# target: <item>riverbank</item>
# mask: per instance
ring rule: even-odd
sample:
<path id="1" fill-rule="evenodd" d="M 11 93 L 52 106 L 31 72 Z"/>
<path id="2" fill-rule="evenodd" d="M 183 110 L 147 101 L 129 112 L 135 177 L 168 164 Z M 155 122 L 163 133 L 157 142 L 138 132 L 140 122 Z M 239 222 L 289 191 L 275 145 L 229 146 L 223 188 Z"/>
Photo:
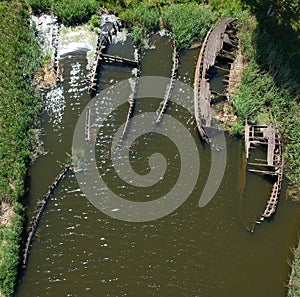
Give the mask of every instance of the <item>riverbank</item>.
<path id="1" fill-rule="evenodd" d="M 175 14 L 182 10 L 183 6 L 173 6 L 150 4 L 142 4 L 137 8 L 127 0 L 128 6 L 114 8 L 116 12 L 132 27 L 133 36 L 135 41 L 142 44 L 142 40 L 150 31 L 155 30 L 161 25 L 156 17 L 162 14 L 161 20 L 173 33 L 181 48 L 185 48 L 198 41 L 199 37 L 204 36 L 209 27 L 225 15 L 239 18 L 239 24 L 241 29 L 242 49 L 242 54 L 245 59 L 245 67 L 240 85 L 233 88 L 232 94 L 233 104 L 239 119 L 233 126 L 232 130 L 234 134 L 242 133 L 244 120 L 246 116 L 254 120 L 275 120 L 282 130 L 286 143 L 286 156 L 288 177 L 293 181 L 294 187 L 290 189 L 290 196 L 294 198 L 298 196 L 300 164 L 298 145 L 300 127 L 297 117 L 298 107 L 293 90 L 284 88 L 272 73 L 267 71 L 268 66 L 276 61 L 280 49 L 272 44 L 267 50 L 273 51 L 273 60 L 268 61 L 263 68 L 260 63 L 261 54 L 256 46 L 261 33 L 257 28 L 258 24 L 256 19 L 250 15 L 250 11 L 242 9 L 242 4 L 238 1 L 230 1 L 222 6 L 209 6 L 201 7 L 201 12 L 205 11 L 205 16 L 195 27 L 194 18 L 188 17 L 191 11 L 187 7 L 184 16 L 188 22 L 187 26 L 199 28 L 204 23 L 208 25 L 203 32 L 189 30 L 183 39 L 180 34 L 182 27 L 177 27 L 179 21 Z M 1 261 L 0 265 L 1 290 L 0 295 L 8 296 L 12 294 L 18 259 L 19 244 L 22 227 L 22 207 L 17 201 L 23 193 L 23 181 L 26 170 L 25 164 L 29 157 L 29 149 L 30 145 L 27 140 L 31 132 L 28 130 L 40 108 L 40 103 L 33 97 L 28 82 L 37 68 L 39 52 L 32 38 L 24 40 L 23 35 L 31 31 L 26 24 L 27 12 L 15 22 L 11 22 L 14 15 L 21 15 L 26 9 L 15 2 L 9 4 L 5 3 L 0 7 L 3 23 L 0 30 L 5 32 L 1 46 L 8 65 L 6 69 L 1 70 L 1 79 L 8 88 L 1 89 L 1 98 L 7 98 L 0 103 L 5 105 L 5 113 L 1 113 L 1 136 L 3 143 L 1 170 L 1 197 L 2 201 L 1 212 Z M 96 11 L 93 1 L 88 1 L 92 8 L 83 20 L 88 20 Z M 22 32 L 11 40 L 12 25 Z M 26 45 L 21 53 L 15 51 L 13 44 L 19 44 Z M 81 18 L 66 20 L 67 24 L 81 21 Z M 20 64 L 16 66 L 15 63 L 20 55 L 25 58 L 20 60 Z M 16 67 L 16 72 L 11 73 L 9 77 L 4 76 Z M 114 9 L 111 3 L 105 2 L 109 9 Z M 25 120 L 15 124 L 16 117 Z M 153 16 L 152 21 L 148 23 L 150 12 Z M 25 61 L 31 61 L 29 68 Z M 8 57 L 11 53 L 17 56 Z M 7 24 L 10 24 L 10 29 L 6 28 Z M 195 3 L 190 8 L 196 8 Z M 60 18 L 64 20 L 63 12 Z M 11 164 L 16 164 L 13 169 Z M 15 106 L 21 107 L 15 110 Z M 23 98 L 22 102 L 18 99 Z"/>
<path id="2" fill-rule="evenodd" d="M 287 297 L 296 297 L 300 296 L 300 276 L 299 278 L 300 272 L 300 240 L 298 243 L 298 247 L 294 249 L 293 248 L 293 253 L 294 259 L 292 263 L 291 264 L 291 272 L 288 284 L 288 289 L 289 289 Z"/>
<path id="3" fill-rule="evenodd" d="M 0 166 L 0 296 L 13 296 L 19 261 L 19 255 L 23 225 L 23 208 L 19 201 L 24 193 L 24 181 L 26 173 L 26 167 L 29 163 L 31 142 L 34 138 L 34 132 L 32 126 L 41 108 L 41 103 L 31 86 L 33 77 L 41 62 L 40 51 L 28 23 L 29 16 L 27 6 L 22 2 L 16 1 L 6 2 L 0 2 L 0 55 L 1 59 L 0 78 L 1 82 L 0 95 L 0 144 L 0 153 L 1 157 Z"/>

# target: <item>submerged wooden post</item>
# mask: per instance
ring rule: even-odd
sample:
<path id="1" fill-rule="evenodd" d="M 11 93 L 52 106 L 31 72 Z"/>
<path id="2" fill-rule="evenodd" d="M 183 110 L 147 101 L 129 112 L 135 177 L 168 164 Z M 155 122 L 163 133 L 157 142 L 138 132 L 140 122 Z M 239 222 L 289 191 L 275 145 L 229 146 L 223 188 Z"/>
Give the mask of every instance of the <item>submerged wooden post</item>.
<path id="1" fill-rule="evenodd" d="M 256 159 L 259 163 L 248 162 L 248 166 L 262 167 L 267 168 L 262 170 L 260 169 L 254 169 L 250 168 L 248 171 L 256 173 L 260 173 L 266 175 L 270 175 L 276 177 L 276 179 L 272 187 L 272 191 L 268 200 L 265 208 L 261 216 L 254 222 L 257 224 L 261 224 L 265 219 L 269 219 L 275 214 L 277 206 L 279 201 L 282 182 L 283 176 L 283 145 L 280 139 L 280 135 L 277 128 L 273 124 L 265 125 L 249 125 L 246 120 L 245 127 L 245 139 L 246 157 L 248 160 L 251 144 L 258 145 L 262 145 L 267 146 L 267 155 L 266 160 Z"/>
<path id="2" fill-rule="evenodd" d="M 36 212 L 36 216 L 33 219 L 29 228 L 30 231 L 28 235 L 23 255 L 22 266 L 24 268 L 26 268 L 31 246 L 32 241 L 38 227 L 39 222 L 45 209 L 48 202 L 54 190 L 65 175 L 70 168 L 70 166 L 66 165 L 63 169 L 61 173 L 56 177 L 51 185 L 48 189 L 47 193 L 43 196 L 42 200 Z"/>
<path id="3" fill-rule="evenodd" d="M 171 98 L 172 92 L 176 78 L 179 64 L 178 54 L 175 42 L 173 45 L 173 55 L 172 57 L 173 63 L 170 80 L 168 86 L 166 90 L 166 95 L 165 93 L 164 99 L 156 120 L 156 124 L 160 122 L 167 107 L 168 103 Z"/>
<path id="4" fill-rule="evenodd" d="M 90 116 L 91 112 L 90 111 L 90 107 L 88 106 L 86 110 L 86 114 L 85 127 L 85 140 L 89 142 L 91 138 L 90 135 Z"/>

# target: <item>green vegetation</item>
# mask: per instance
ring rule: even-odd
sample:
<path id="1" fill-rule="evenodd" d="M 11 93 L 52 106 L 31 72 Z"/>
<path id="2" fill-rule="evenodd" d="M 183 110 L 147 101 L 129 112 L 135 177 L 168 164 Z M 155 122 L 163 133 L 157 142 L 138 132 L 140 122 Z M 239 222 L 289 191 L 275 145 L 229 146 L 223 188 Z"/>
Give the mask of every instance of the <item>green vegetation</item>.
<path id="1" fill-rule="evenodd" d="M 96 14 L 95 14 L 93 15 L 92 16 L 90 22 L 90 26 L 91 24 L 92 28 L 96 28 L 100 27 L 101 23 L 100 16 Z"/>
<path id="2" fill-rule="evenodd" d="M 130 26 L 136 26 L 141 27 L 147 30 L 148 31 L 153 31 L 158 29 L 159 27 L 159 10 L 157 7 L 153 7 L 148 4 L 144 2 L 139 2 L 133 6 L 128 7 L 126 10 L 122 11 L 119 15 L 122 20 L 127 24 Z"/>
<path id="3" fill-rule="evenodd" d="M 246 117 L 251 121 L 257 121 L 261 114 L 269 113 L 269 118 L 278 125 L 285 141 L 285 174 L 291 180 L 289 192 L 294 199 L 298 198 L 297 192 L 300 187 L 300 148 L 299 144 L 300 130 L 300 122 L 298 117 L 299 109 L 298 101 L 299 99 L 299 84 L 295 75 L 294 70 L 289 63 L 291 52 L 283 52 L 282 48 L 278 45 L 280 41 L 275 41 L 267 31 L 265 26 L 262 31 L 259 23 L 252 23 L 251 26 L 242 27 L 241 40 L 243 50 L 243 54 L 247 62 L 247 66 L 244 70 L 240 88 L 233 96 L 233 103 L 238 115 L 243 122 Z"/>
<path id="4" fill-rule="evenodd" d="M 287 297 L 296 297 L 300 296 L 300 242 L 299 240 L 298 247 L 295 251 L 294 249 L 294 261 L 292 266 L 292 270 L 290 278 L 289 289 Z"/>
<path id="5" fill-rule="evenodd" d="M 196 3 L 187 3 L 183 4 L 177 4 L 171 5 L 167 7 L 163 10 L 162 18 L 167 27 L 172 31 L 172 35 L 175 40 L 177 45 L 179 49 L 187 48 L 191 46 L 196 40 L 203 39 L 210 28 L 216 19 L 215 15 L 212 11 L 211 8 L 205 5 L 199 5 Z"/>
<path id="6" fill-rule="evenodd" d="M 19 258 L 20 237 L 22 230 L 22 216 L 23 210 L 21 205 L 18 201 L 24 192 L 24 180 L 26 172 L 26 164 L 29 160 L 30 148 L 30 127 L 41 106 L 34 95 L 29 83 L 41 61 L 40 51 L 36 43 L 33 35 L 28 25 L 28 13 L 27 8 L 21 1 L 1 1 L 0 6 L 0 117 L 0 229 L 0 296 L 12 296 L 16 277 Z"/>
<path id="7" fill-rule="evenodd" d="M 44 1 L 36 0 L 26 0 L 28 4 L 32 7 L 33 11 L 36 13 L 46 12 L 51 10 L 65 25 L 70 26 L 86 22 L 97 12 L 98 7 L 98 3 L 94 0 L 87 0 L 83 1 L 79 0 L 62 0 L 64 1 L 56 0 L 42 0 Z"/>
<path id="8" fill-rule="evenodd" d="M 132 34 L 134 42 L 139 46 L 141 46 L 142 42 L 146 35 L 152 31 L 155 31 L 159 29 L 159 9 L 148 4 L 144 2 L 138 2 L 135 4 L 130 6 L 125 10 L 120 12 L 119 16 L 123 21 L 126 25 L 132 28 Z"/>
<path id="9" fill-rule="evenodd" d="M 242 120 L 240 119 L 233 123 L 233 124 L 231 128 L 231 134 L 235 136 L 239 136 L 243 134 L 244 130 L 244 124 Z"/>

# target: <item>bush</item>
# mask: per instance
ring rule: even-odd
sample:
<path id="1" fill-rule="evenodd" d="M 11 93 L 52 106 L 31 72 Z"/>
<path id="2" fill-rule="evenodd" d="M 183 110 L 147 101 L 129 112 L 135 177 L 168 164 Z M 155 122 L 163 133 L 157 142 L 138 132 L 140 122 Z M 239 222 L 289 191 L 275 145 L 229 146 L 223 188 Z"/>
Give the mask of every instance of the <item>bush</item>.
<path id="1" fill-rule="evenodd" d="M 146 30 L 141 27 L 137 26 L 133 26 L 132 30 L 132 34 L 133 42 L 139 47 L 141 47 L 142 43 L 142 41 L 145 35 L 146 35 Z"/>
<path id="2" fill-rule="evenodd" d="M 123 11 L 118 16 L 130 26 L 133 27 L 138 27 L 143 28 L 148 32 L 159 29 L 159 9 L 155 7 L 153 7 L 144 2 L 140 2 L 132 4 L 128 9 L 127 9 Z"/>
<path id="3" fill-rule="evenodd" d="M 179 49 L 190 47 L 194 43 L 197 37 L 204 38 L 206 34 L 211 27 L 215 20 L 215 15 L 212 11 L 208 6 L 200 5 L 193 3 L 188 3 L 184 4 L 174 4 L 166 8 L 163 12 L 162 17 L 167 26 L 172 32 L 173 37 L 175 40 Z"/>
<path id="4" fill-rule="evenodd" d="M 100 27 L 101 23 L 101 21 L 99 15 L 95 14 L 93 15 L 92 16 L 90 22 L 91 26 L 94 28 L 96 28 Z"/>
<path id="5" fill-rule="evenodd" d="M 230 133 L 235 136 L 238 136 L 243 135 L 244 131 L 244 122 L 241 120 L 237 120 L 239 121 L 234 122 L 231 128 Z"/>
<path id="6" fill-rule="evenodd" d="M 58 16 L 59 18 L 65 25 L 70 26 L 86 22 L 90 19 L 91 15 L 95 14 L 97 10 L 98 6 L 97 2 L 94 0 L 84 0 L 86 1 L 78 0 L 67 0 L 59 1 L 55 0 L 52 2 L 51 9 L 54 14 Z"/>
<path id="7" fill-rule="evenodd" d="M 42 0 L 44 1 L 36 0 L 27 0 L 27 4 L 31 7 L 34 12 L 40 14 L 38 13 L 43 13 L 49 10 L 51 6 L 53 0 Z"/>
<path id="8" fill-rule="evenodd" d="M 92 15 L 96 13 L 98 6 L 97 0 L 87 0 L 83 1 L 79 0 L 48 0 L 44 1 L 32 0 L 27 0 L 28 5 L 32 7 L 33 11 L 37 13 L 44 12 L 50 10 L 62 21 L 64 25 L 70 26 L 86 22 L 90 19 Z"/>
<path id="9" fill-rule="evenodd" d="M 207 0 L 208 4 L 212 7 L 212 10 L 216 11 L 216 12 L 220 18 L 228 17 L 229 16 L 233 18 L 240 17 L 243 12 L 244 10 L 245 12 L 245 6 L 241 0 L 229 0 L 225 1 L 215 0 Z"/>
<path id="10" fill-rule="evenodd" d="M 24 180 L 26 172 L 26 165 L 29 159 L 30 149 L 29 128 L 32 124 L 40 109 L 41 103 L 33 94 L 30 84 L 34 74 L 42 63 L 42 56 L 33 34 L 28 25 L 28 8 L 21 6 L 23 2 L 15 1 L 1 1 L 0 6 L 0 98 L 0 190 L 0 199 L 4 199 L 9 202 L 15 214 L 10 219 L 10 225 L 0 225 L 0 295 L 3 294 L 7 297 L 13 295 L 15 281 L 17 274 L 17 268 L 19 260 L 20 236 L 22 229 L 22 208 L 18 201 L 24 192 Z"/>

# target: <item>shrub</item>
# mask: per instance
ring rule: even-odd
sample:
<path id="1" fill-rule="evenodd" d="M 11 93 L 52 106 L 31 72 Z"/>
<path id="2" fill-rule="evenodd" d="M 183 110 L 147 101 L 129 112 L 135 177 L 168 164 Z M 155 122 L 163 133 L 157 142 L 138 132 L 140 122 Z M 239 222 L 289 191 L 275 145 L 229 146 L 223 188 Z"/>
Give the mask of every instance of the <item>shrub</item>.
<path id="1" fill-rule="evenodd" d="M 163 12 L 162 16 L 163 20 L 172 32 L 173 37 L 178 45 L 179 49 L 190 47 L 194 43 L 197 37 L 204 38 L 207 32 L 214 22 L 215 20 L 215 15 L 208 6 L 200 5 L 193 3 L 187 3 L 185 4 L 174 4 L 166 8 Z"/>
<path id="2" fill-rule="evenodd" d="M 98 6 L 97 2 L 94 0 L 87 0 L 83 1 L 79 0 L 65 0 L 61 1 L 55 0 L 52 2 L 51 9 L 54 14 L 58 16 L 65 25 L 69 26 L 78 24 L 86 22 L 90 19 L 91 15 L 95 14 L 97 10 Z"/>
<path id="3" fill-rule="evenodd" d="M 121 12 L 119 16 L 124 21 L 129 25 L 132 27 L 138 27 L 143 28 L 148 32 L 159 29 L 159 9 L 155 7 L 153 7 L 144 2 L 139 2 L 133 4 L 127 9 Z"/>
<path id="4" fill-rule="evenodd" d="M 65 25 L 70 26 L 86 22 L 90 19 L 92 15 L 96 13 L 98 6 L 96 0 L 87 0 L 83 1 L 79 0 L 48 0 L 44 1 L 32 0 L 27 0 L 28 5 L 32 7 L 33 11 L 37 13 L 44 12 L 50 9 Z"/>
<path id="5" fill-rule="evenodd" d="M 139 48 L 142 44 L 142 40 L 143 38 L 146 34 L 145 29 L 144 29 L 141 27 L 137 26 L 133 26 L 132 31 L 132 35 L 133 41 Z"/>
<path id="6" fill-rule="evenodd" d="M 36 13 L 43 13 L 50 9 L 52 1 L 53 0 L 42 0 L 44 1 L 36 0 L 27 0 L 27 3 L 30 7 L 31 5 L 32 10 Z"/>
<path id="7" fill-rule="evenodd" d="M 92 16 L 90 22 L 91 26 L 94 28 L 96 28 L 100 27 L 101 23 L 101 21 L 99 15 L 95 14 L 93 15 Z"/>
<path id="8" fill-rule="evenodd" d="M 243 135 L 244 129 L 244 122 L 241 120 L 237 120 L 239 121 L 234 122 L 231 128 L 230 133 L 235 136 L 238 136 Z"/>

